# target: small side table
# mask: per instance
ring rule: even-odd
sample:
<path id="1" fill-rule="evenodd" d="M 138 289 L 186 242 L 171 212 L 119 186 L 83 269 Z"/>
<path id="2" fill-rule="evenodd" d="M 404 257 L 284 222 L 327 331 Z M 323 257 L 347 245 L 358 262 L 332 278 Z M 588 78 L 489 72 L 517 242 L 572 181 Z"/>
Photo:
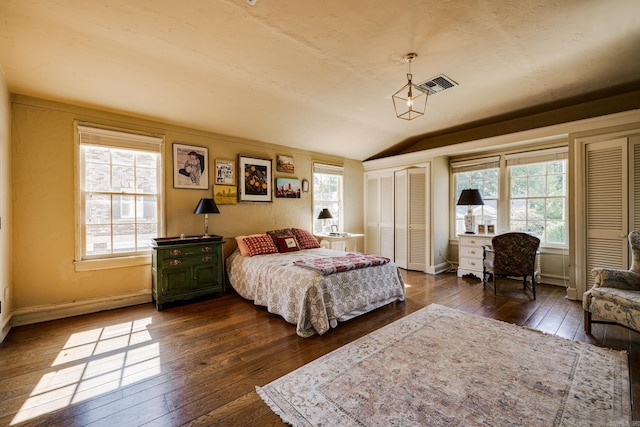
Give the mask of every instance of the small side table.
<path id="1" fill-rule="evenodd" d="M 329 243 L 331 249 L 340 249 L 351 252 L 356 251 L 357 247 L 357 238 L 364 237 L 364 234 L 344 233 L 340 233 L 340 235 L 334 235 L 322 233 L 318 233 L 313 235 L 321 241 L 319 242 L 326 241 Z"/>

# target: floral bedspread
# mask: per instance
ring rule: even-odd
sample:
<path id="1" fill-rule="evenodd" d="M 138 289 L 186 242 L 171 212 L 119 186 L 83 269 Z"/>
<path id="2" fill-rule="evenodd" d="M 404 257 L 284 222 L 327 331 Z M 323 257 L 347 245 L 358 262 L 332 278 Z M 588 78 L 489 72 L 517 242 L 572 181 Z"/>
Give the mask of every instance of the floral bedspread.
<path id="1" fill-rule="evenodd" d="M 296 331 L 299 336 L 306 337 L 316 334 L 323 334 L 340 321 L 348 319 L 394 301 L 403 301 L 405 296 L 404 284 L 397 267 L 393 262 L 326 275 L 310 269 L 295 266 L 293 261 L 320 259 L 326 257 L 347 256 L 345 252 L 322 248 L 282 253 L 244 257 L 237 250 L 226 260 L 226 268 L 229 281 L 238 294 L 258 305 L 267 307 L 269 312 L 280 315 L 288 322 L 297 325 Z"/>
<path id="2" fill-rule="evenodd" d="M 294 265 L 314 270 L 319 272 L 324 275 L 332 274 L 345 271 L 385 264 L 391 261 L 389 258 L 355 252 L 351 252 L 344 255 L 310 259 L 303 259 L 294 261 Z"/>

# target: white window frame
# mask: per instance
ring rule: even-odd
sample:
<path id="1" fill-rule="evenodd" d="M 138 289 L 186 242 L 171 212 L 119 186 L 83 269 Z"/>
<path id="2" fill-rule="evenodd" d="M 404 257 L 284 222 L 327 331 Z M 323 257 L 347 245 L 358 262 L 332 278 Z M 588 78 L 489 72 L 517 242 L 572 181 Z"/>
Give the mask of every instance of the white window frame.
<path id="1" fill-rule="evenodd" d="M 511 209 L 512 205 L 512 201 L 517 200 L 524 201 L 527 206 L 526 220 L 529 224 L 528 206 L 530 199 L 541 199 L 545 200 L 545 207 L 547 200 L 551 199 L 562 200 L 563 206 L 563 217 L 561 221 L 565 223 L 565 240 L 563 244 L 546 241 L 546 234 L 540 235 L 536 234 L 541 240 L 541 246 L 561 248 L 568 248 L 568 212 L 569 214 L 568 199 L 568 147 L 559 147 L 557 148 L 510 154 L 505 155 L 507 174 L 507 189 L 508 199 L 507 203 L 508 215 L 506 220 L 509 228 L 511 231 L 512 214 Z M 565 161 L 563 176 L 564 191 L 562 196 L 549 196 L 549 194 L 532 196 L 519 196 L 515 197 L 511 194 L 512 186 L 512 167 L 517 166 L 547 163 L 557 161 Z M 545 224 L 545 231 L 548 223 L 556 220 L 549 220 L 546 215 L 543 220 Z M 545 166 L 545 172 L 544 176 L 546 181 L 549 175 Z"/>
<path id="2" fill-rule="evenodd" d="M 313 219 L 312 227 L 313 233 L 318 233 L 322 232 L 322 228 L 323 222 L 327 222 L 325 232 L 330 231 L 331 225 L 337 225 L 339 231 L 343 231 L 344 201 L 343 193 L 344 183 L 344 166 L 327 164 L 319 162 L 314 162 L 313 167 L 313 174 L 312 185 L 313 191 L 312 195 L 313 203 Z M 336 195 L 338 199 L 320 199 L 321 192 L 317 192 L 317 179 L 320 175 L 334 175 L 339 176 L 338 190 Z M 325 221 L 316 219 L 323 208 L 328 208 L 334 217 Z"/>
<path id="3" fill-rule="evenodd" d="M 500 188 L 501 184 L 500 163 L 500 156 L 492 156 L 468 160 L 455 161 L 451 163 L 452 186 L 454 195 L 453 206 L 454 217 L 452 223 L 452 230 L 453 234 L 457 239 L 457 234 L 464 233 L 464 224 L 458 230 L 458 208 L 457 203 L 462 189 L 472 188 L 479 189 L 485 205 L 473 207 L 474 212 L 481 223 L 486 226 L 489 221 L 497 228 L 500 215 Z M 488 195 L 484 190 L 485 182 L 472 182 L 462 188 L 458 192 L 458 173 L 479 171 L 497 168 L 498 174 L 497 191 L 495 196 Z M 489 205 L 495 205 L 495 217 L 487 212 Z M 460 207 L 466 213 L 468 207 Z"/>
<path id="4" fill-rule="evenodd" d="M 94 125 L 75 122 L 75 180 L 76 227 L 74 271 L 83 271 L 151 264 L 151 246 L 126 253 L 113 253 L 108 255 L 92 256 L 85 255 L 85 201 L 83 160 L 81 152 L 82 145 L 100 145 L 111 148 L 117 148 L 129 150 L 141 150 L 157 153 L 156 175 L 157 185 L 157 217 L 158 237 L 164 236 L 164 218 L 163 185 L 164 181 L 163 164 L 163 157 L 164 137 L 149 134 L 145 134 L 124 130 L 106 128 Z M 135 192 L 115 193 L 107 192 L 111 194 L 136 195 Z"/>

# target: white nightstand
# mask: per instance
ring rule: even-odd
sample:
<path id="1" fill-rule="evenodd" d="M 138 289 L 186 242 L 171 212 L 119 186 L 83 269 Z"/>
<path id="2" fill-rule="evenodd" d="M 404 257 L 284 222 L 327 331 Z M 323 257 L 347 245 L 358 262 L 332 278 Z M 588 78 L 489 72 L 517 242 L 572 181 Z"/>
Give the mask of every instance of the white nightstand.
<path id="1" fill-rule="evenodd" d="M 466 234 L 459 234 L 459 263 L 457 272 L 457 276 L 460 277 L 471 274 L 479 279 L 482 279 L 483 269 L 483 245 L 491 245 L 491 241 L 494 235 Z"/>
<path id="2" fill-rule="evenodd" d="M 364 237 L 364 234 L 344 233 L 339 233 L 342 235 L 334 235 L 321 233 L 317 233 L 313 235 L 319 239 L 322 245 L 322 241 L 328 242 L 330 248 L 333 249 L 342 250 L 352 252 L 357 250 L 357 238 Z"/>

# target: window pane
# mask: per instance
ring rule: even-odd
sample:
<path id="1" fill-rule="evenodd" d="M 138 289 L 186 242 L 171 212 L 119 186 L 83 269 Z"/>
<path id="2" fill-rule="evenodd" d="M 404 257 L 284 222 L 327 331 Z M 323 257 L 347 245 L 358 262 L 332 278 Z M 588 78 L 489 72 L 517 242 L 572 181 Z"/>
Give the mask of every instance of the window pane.
<path id="1" fill-rule="evenodd" d="M 510 230 L 528 232 L 540 237 L 543 243 L 566 245 L 566 164 L 567 160 L 561 160 L 524 165 L 510 166 L 511 184 L 510 217 Z"/>
<path id="2" fill-rule="evenodd" d="M 113 227 L 113 252 L 121 253 L 126 252 L 134 252 L 136 249 L 135 228 L 135 224 L 131 223 L 127 224 L 115 224 Z"/>
<path id="3" fill-rule="evenodd" d="M 87 225 L 85 233 L 86 237 L 85 250 L 87 255 L 102 255 L 111 253 L 111 229 L 110 225 Z"/>
<path id="4" fill-rule="evenodd" d="M 111 221 L 111 196 L 107 195 L 94 195 L 90 194 L 86 199 L 85 220 L 87 224 L 109 224 Z"/>

